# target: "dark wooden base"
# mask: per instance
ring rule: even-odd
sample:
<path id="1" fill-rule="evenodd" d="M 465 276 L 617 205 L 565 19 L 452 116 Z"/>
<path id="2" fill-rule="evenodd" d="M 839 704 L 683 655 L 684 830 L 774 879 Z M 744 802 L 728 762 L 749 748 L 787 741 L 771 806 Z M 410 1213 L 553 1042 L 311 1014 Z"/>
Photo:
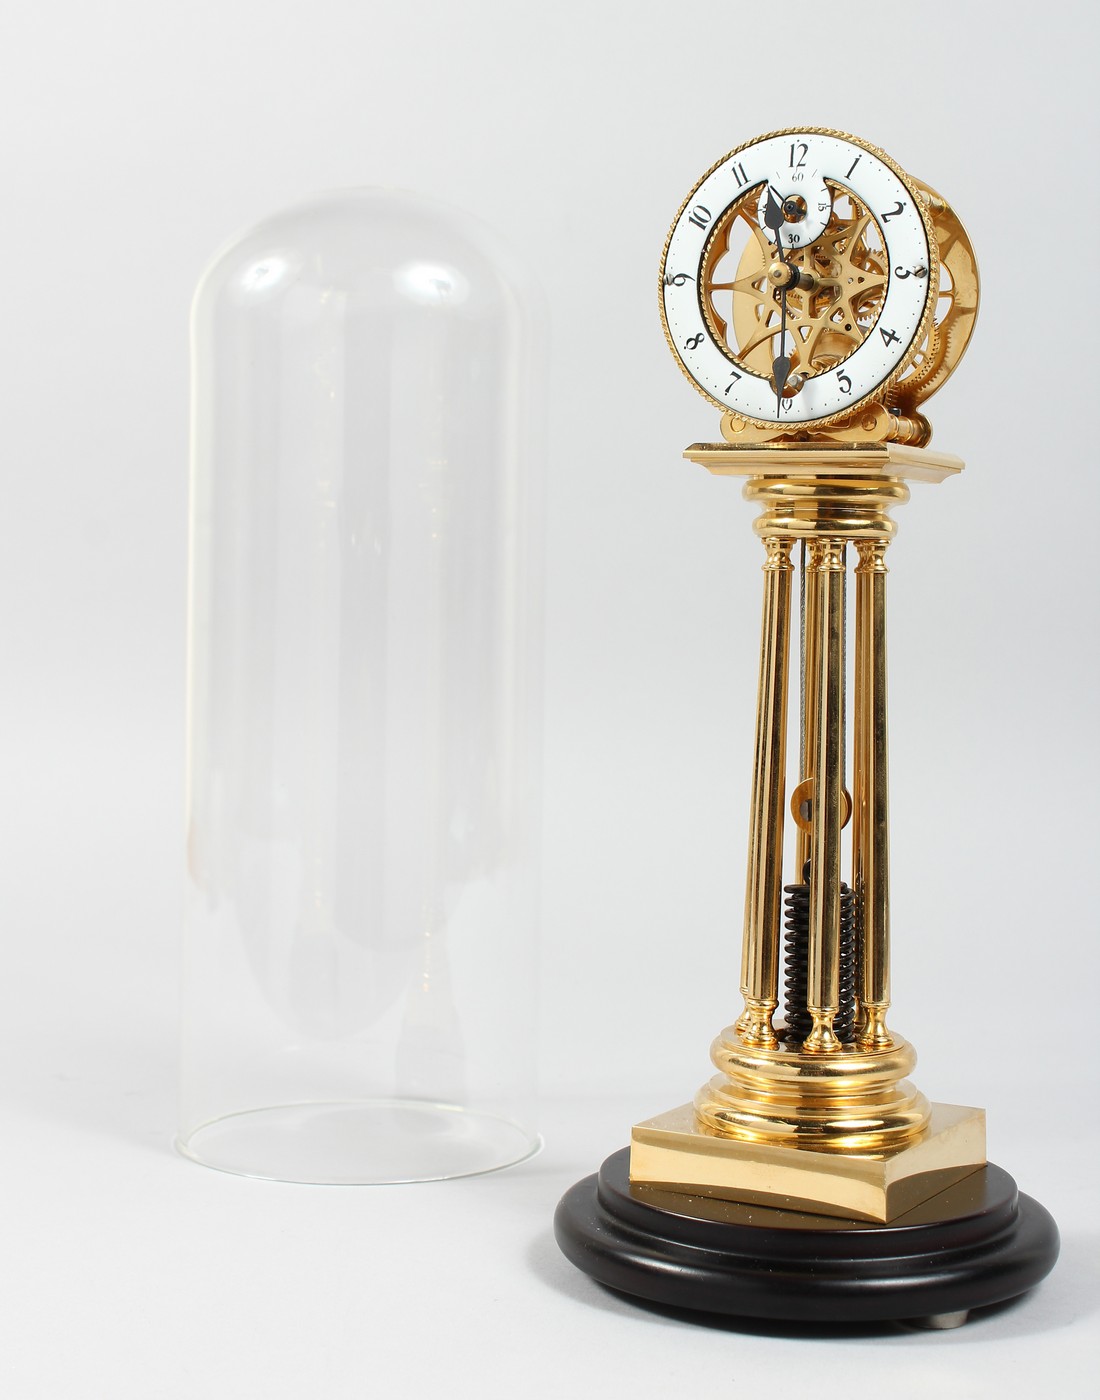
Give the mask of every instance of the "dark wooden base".
<path id="1" fill-rule="evenodd" d="M 1036 1285 L 1053 1267 L 1060 1247 L 1056 1224 L 1041 1204 L 1018 1192 L 1013 1177 L 991 1163 L 888 1225 L 822 1217 L 763 1206 L 750 1206 L 628 1183 L 628 1148 L 609 1156 L 597 1176 L 587 1177 L 565 1193 L 554 1218 L 557 1242 L 570 1261 L 603 1284 L 637 1298 L 695 1311 L 795 1322 L 863 1322 L 913 1319 L 934 1326 L 958 1325 L 970 1309 L 1010 1299 Z"/>

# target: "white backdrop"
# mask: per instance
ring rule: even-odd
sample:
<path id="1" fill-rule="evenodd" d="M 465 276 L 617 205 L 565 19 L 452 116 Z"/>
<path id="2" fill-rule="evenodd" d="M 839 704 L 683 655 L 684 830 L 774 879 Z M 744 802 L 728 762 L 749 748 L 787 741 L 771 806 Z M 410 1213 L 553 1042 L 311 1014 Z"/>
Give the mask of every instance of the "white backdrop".
<path id="1" fill-rule="evenodd" d="M 737 4 L 520 6 L 513 4 L 195 3 L 170 9 L 125 1 L 24 7 L 5 44 L 3 91 L 9 147 L 5 197 L 3 569 L 6 1027 L 116 1041 L 170 1068 L 181 852 L 188 300 L 210 252 L 234 230 L 310 191 L 351 183 L 394 183 L 444 196 L 504 230 L 538 268 L 554 311 L 550 417 L 544 1079 L 551 1092 L 652 1081 L 656 1104 L 699 1080 L 709 1039 L 735 1012 L 760 590 L 760 553 L 739 488 L 681 461 L 685 444 L 717 435 L 717 414 L 686 385 L 662 341 L 654 278 L 666 228 L 691 183 L 729 146 L 783 123 L 832 124 L 870 138 L 954 201 L 978 249 L 984 283 L 979 326 L 961 370 L 931 406 L 936 445 L 967 460 L 962 479 L 915 490 L 890 557 L 896 1025 L 916 1041 L 932 1093 L 978 1098 L 985 1073 L 1008 1067 L 997 1045 L 1029 1042 L 1017 1070 L 1042 1080 L 1072 1046 L 1085 1061 L 1097 967 L 1095 942 L 1097 579 L 1090 533 L 1098 505 L 1087 269 L 1097 212 L 1095 95 L 1085 65 L 1096 23 L 1088 6 L 1047 5 L 990 26 L 987 5 L 955 5 L 931 31 L 905 10 L 876 11 L 875 32 L 821 44 L 814 9 L 788 6 L 789 44 L 769 39 L 758 8 Z M 1067 235 L 1082 230 L 1078 283 Z"/>
<path id="2" fill-rule="evenodd" d="M 544 1073 L 549 1089 L 613 1087 L 651 1077 L 658 1099 L 698 1080 L 709 1038 L 734 1012 L 759 611 L 759 552 L 738 487 L 680 461 L 686 443 L 716 436 L 717 414 L 683 382 L 663 342 L 653 294 L 661 243 L 684 192 L 721 152 L 751 135 L 794 121 L 839 126 L 872 139 L 954 201 L 978 250 L 984 282 L 979 326 L 963 366 L 932 406 L 936 445 L 968 461 L 963 479 L 915 490 L 890 560 L 896 1021 L 916 1042 L 940 1093 L 980 1093 L 956 1063 L 975 1034 L 1034 1038 L 1025 1068 L 1043 1074 L 1071 1040 L 1083 1053 L 1091 1021 L 1080 988 L 1096 985 L 1096 904 L 1085 894 L 1096 850 L 1096 574 L 1089 535 L 1099 496 L 1089 434 L 1088 287 L 1066 276 L 1068 232 L 1096 227 L 1095 98 L 1084 64 L 1095 22 L 1088 7 L 1046 6 L 990 26 L 988 6 L 955 6 L 938 33 L 891 9 L 849 58 L 830 41 L 814 79 L 815 11 L 789 6 L 790 45 L 767 40 L 758 9 L 742 5 L 408 5 L 194 3 L 173 10 L 123 3 L 29 7 L 9 29 L 4 81 L 9 151 L 5 218 L 3 596 L 9 975 L 15 1017 L 71 1012 L 93 1030 L 99 1000 L 124 991 L 135 1014 L 111 1035 L 136 1036 L 143 1006 L 170 1005 L 178 921 L 183 699 L 188 302 L 209 254 L 229 233 L 301 195 L 346 183 L 390 183 L 439 194 L 504 230 L 539 270 L 553 307 L 550 427 Z"/>
<path id="3" fill-rule="evenodd" d="M 174 1097 L 176 949 L 180 924 L 189 298 L 202 266 L 227 235 L 303 195 L 344 184 L 394 184 L 438 195 L 496 225 L 537 267 L 553 309 L 549 460 L 543 1072 L 551 1093 L 633 1091 L 656 1111 L 688 1096 L 707 1073 L 708 1040 L 735 1012 L 759 617 L 760 553 L 739 488 L 680 460 L 685 444 L 717 436 L 717 414 L 685 383 L 662 340 L 655 277 L 667 226 L 691 184 L 721 153 L 750 136 L 793 122 L 841 127 L 870 140 L 945 194 L 966 222 L 981 261 L 984 302 L 965 363 L 930 407 L 937 445 L 968 462 L 960 480 L 913 489 L 890 560 L 895 1025 L 918 1046 L 918 1084 L 936 1099 L 987 1103 L 995 1080 L 1028 1106 L 1066 1075 L 1094 1086 L 1097 965 L 1097 476 L 1091 280 L 1097 207 L 1096 10 L 1089 4 L 880 6 L 835 17 L 812 5 L 682 4 L 419 0 L 403 6 L 348 0 L 88 0 L 11 6 L 0 61 L 4 141 L 0 579 L 3 834 L 0 1076 L 28 1131 L 55 1118 L 167 1149 Z"/>

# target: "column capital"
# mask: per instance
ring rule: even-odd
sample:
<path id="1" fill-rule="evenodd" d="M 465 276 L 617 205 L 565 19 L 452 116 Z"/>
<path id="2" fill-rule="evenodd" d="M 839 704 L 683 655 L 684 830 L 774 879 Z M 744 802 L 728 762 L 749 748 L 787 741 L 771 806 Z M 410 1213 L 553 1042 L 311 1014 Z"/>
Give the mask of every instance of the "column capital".
<path id="1" fill-rule="evenodd" d="M 844 572 L 846 568 L 846 556 L 847 542 L 846 538 L 821 535 L 809 541 L 807 568 L 818 573 Z"/>
<path id="2" fill-rule="evenodd" d="M 885 563 L 885 553 L 889 543 L 889 539 L 868 539 L 855 541 L 858 553 L 858 563 L 854 572 L 858 574 L 879 573 L 887 573 L 888 569 Z"/>

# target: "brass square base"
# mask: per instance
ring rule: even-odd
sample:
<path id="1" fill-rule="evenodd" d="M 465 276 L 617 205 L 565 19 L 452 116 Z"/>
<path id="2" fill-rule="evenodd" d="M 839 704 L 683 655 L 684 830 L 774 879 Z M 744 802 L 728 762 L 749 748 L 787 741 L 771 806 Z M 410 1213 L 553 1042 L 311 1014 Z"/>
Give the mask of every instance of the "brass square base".
<path id="1" fill-rule="evenodd" d="M 862 1155 L 818 1152 L 802 1149 L 762 1145 L 711 1135 L 697 1128 L 693 1105 L 687 1104 L 635 1125 L 631 1135 L 630 1182 L 681 1192 L 845 1218 L 889 1222 L 986 1164 L 985 1111 L 965 1106 L 933 1104 L 930 1124 L 914 1142 L 888 1153 Z"/>

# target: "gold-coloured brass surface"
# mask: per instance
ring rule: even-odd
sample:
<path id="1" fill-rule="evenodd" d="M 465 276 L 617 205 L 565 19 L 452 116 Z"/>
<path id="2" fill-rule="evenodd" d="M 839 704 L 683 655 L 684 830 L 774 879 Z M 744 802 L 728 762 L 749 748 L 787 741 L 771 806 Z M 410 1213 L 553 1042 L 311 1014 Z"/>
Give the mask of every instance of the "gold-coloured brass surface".
<path id="1" fill-rule="evenodd" d="M 813 687 L 816 698 L 815 804 L 811 853 L 808 1009 L 814 1025 L 802 1048 L 809 1054 L 829 1054 L 841 1048 L 832 1026 L 839 1007 L 840 919 L 840 850 L 843 802 L 843 707 L 844 685 L 843 624 L 845 541 L 826 538 L 812 568 L 817 574 L 814 626 L 818 639 Z"/>
<path id="2" fill-rule="evenodd" d="M 892 401 L 904 414 L 911 414 L 946 382 L 960 361 L 972 334 L 980 299 L 980 285 L 976 256 L 966 231 L 954 210 L 933 189 L 915 178 L 914 183 L 931 214 L 940 258 L 940 275 L 937 304 L 927 338 L 910 366 L 895 384 Z"/>
<path id="3" fill-rule="evenodd" d="M 888 275 L 881 252 L 882 238 L 868 210 L 852 199 L 845 217 L 831 216 L 829 226 L 815 244 L 791 251 L 786 262 L 776 262 L 774 250 L 761 232 L 747 240 L 732 281 L 715 280 L 715 271 L 739 222 L 754 224 L 751 210 L 732 209 L 712 237 L 705 266 L 704 309 L 714 330 L 738 352 L 736 357 L 759 374 L 768 374 L 780 325 L 770 291 L 787 287 L 789 329 L 795 341 L 792 364 L 810 375 L 832 369 L 856 349 L 876 325 Z M 881 403 L 866 403 L 852 417 L 819 430 L 814 424 L 795 430 L 726 415 L 723 432 L 730 441 L 785 440 L 800 436 L 926 443 L 932 430 L 917 408 L 942 386 L 961 359 L 972 333 L 980 298 L 977 263 L 968 235 L 954 211 L 922 181 L 912 180 L 931 218 L 940 261 L 933 317 L 909 364 Z M 732 293 L 732 325 L 714 307 L 715 292 Z"/>
<path id="4" fill-rule="evenodd" d="M 790 262 L 773 262 L 766 273 L 770 284 L 777 288 L 793 288 L 804 291 L 814 290 L 818 284 L 818 280 L 813 273 Z"/>
<path id="5" fill-rule="evenodd" d="M 782 1147 L 717 1137 L 700 1127 L 689 1104 L 637 1124 L 631 1133 L 630 1182 L 699 1196 L 778 1207 L 817 1215 L 846 1217 L 881 1222 L 893 1220 L 985 1164 L 985 1116 L 982 1110 L 960 1106 L 935 1104 L 923 1132 L 901 1148 L 879 1153 L 826 1154 L 811 1150 L 794 1152 Z"/>
<path id="6" fill-rule="evenodd" d="M 749 446 L 761 444 L 784 445 L 842 445 L 894 443 L 919 447 L 926 447 L 931 436 L 931 425 L 923 415 L 916 411 L 906 414 L 869 400 L 858 411 L 830 421 L 827 426 L 808 427 L 797 432 L 770 424 L 757 424 L 732 412 L 724 414 L 720 425 L 723 437 L 730 445 Z M 786 397 L 792 381 L 797 380 L 800 390 L 803 385 L 803 376 L 795 370 L 783 392 Z"/>
<path id="7" fill-rule="evenodd" d="M 854 478 L 865 479 L 870 484 L 876 481 L 921 481 L 937 483 L 963 471 L 963 463 L 958 457 L 932 449 L 897 443 L 857 442 L 838 441 L 797 443 L 696 443 L 685 450 L 683 456 L 714 474 L 798 481 Z M 902 504 L 908 495 L 892 504 Z"/>
<path id="8" fill-rule="evenodd" d="M 775 262 L 775 250 L 760 230 L 755 215 L 755 191 L 728 211 L 710 236 L 704 261 L 703 309 L 714 330 L 733 352 L 734 360 L 759 374 L 769 374 L 781 331 L 781 318 L 771 291 L 776 287 L 789 287 L 786 324 L 793 366 L 812 376 L 834 369 L 860 346 L 878 321 L 889 276 L 882 233 L 869 210 L 838 183 L 828 182 L 833 205 L 827 227 L 814 243 L 787 251 L 784 263 Z M 736 235 L 747 222 L 750 232 L 732 278 L 722 273 L 734 250 Z M 716 304 L 723 293 L 730 293 L 732 317 L 722 317 Z"/>
<path id="9" fill-rule="evenodd" d="M 791 795 L 791 818 L 800 832 L 813 832 L 813 778 L 804 778 Z M 841 793 L 841 826 L 847 826 L 852 817 L 852 794 L 846 788 Z"/>
<path id="10" fill-rule="evenodd" d="M 811 538 L 807 541 L 804 577 L 804 605 L 805 634 L 803 642 L 801 692 L 803 699 L 801 750 L 802 763 L 800 781 L 813 785 L 816 761 L 817 695 L 814 679 L 817 669 L 817 651 L 819 642 L 816 621 L 818 614 L 817 590 L 820 560 L 824 546 L 819 538 Z M 812 826 L 798 827 L 795 840 L 796 848 L 794 882 L 800 882 L 806 862 L 810 857 L 812 845 Z"/>
<path id="11" fill-rule="evenodd" d="M 762 508 L 754 527 L 766 544 L 764 625 L 742 971 L 745 1011 L 712 1045 L 711 1058 L 718 1072 L 699 1092 L 694 1103 L 700 1131 L 717 1138 L 822 1155 L 894 1151 L 926 1133 L 929 1102 L 906 1078 L 916 1060 L 910 1045 L 885 1028 L 889 997 L 889 912 L 886 736 L 885 549 L 896 528 L 889 512 L 909 499 L 908 481 L 941 481 L 963 469 L 959 459 L 925 449 L 892 444 L 790 444 L 748 446 L 697 443 L 685 455 L 718 474 L 744 476 L 744 494 Z M 812 1025 L 805 1041 L 788 1040 L 772 1019 L 778 1007 L 779 924 L 777 863 L 782 850 L 781 799 L 785 748 L 789 543 L 797 538 L 806 541 L 801 794 L 812 793 L 811 819 L 797 824 L 795 880 L 811 857 L 806 1008 Z M 840 833 L 851 809 L 853 816 L 853 884 L 866 905 L 856 957 L 856 1039 L 842 1046 L 833 1027 L 840 1005 Z M 855 543 L 856 638 L 852 801 L 844 790 L 844 584 L 848 543 Z"/>
<path id="12" fill-rule="evenodd" d="M 808 777 L 798 784 L 791 795 L 790 810 L 792 818 L 800 832 L 810 833 L 813 829 L 813 811 L 814 780 Z M 846 826 L 851 818 L 853 809 L 853 798 L 845 788 L 842 794 L 842 826 Z"/>
<path id="13" fill-rule="evenodd" d="M 768 1048 L 776 1048 L 778 1044 L 772 1019 L 778 1005 L 778 998 L 760 999 L 744 994 L 744 1008 L 736 1024 L 737 1033 L 747 1044 Z"/>
<path id="14" fill-rule="evenodd" d="M 783 872 L 783 847 L 791 577 L 790 542 L 776 538 L 766 540 L 767 557 L 763 569 L 765 578 L 754 767 L 753 771 L 742 969 L 742 991 L 747 1003 L 741 1024 L 743 1035 L 753 1044 L 775 1047 L 776 1041 L 769 1015 L 777 1006 Z"/>
<path id="15" fill-rule="evenodd" d="M 757 533 L 765 537 L 776 535 L 789 538 L 857 540 L 871 538 L 891 538 L 898 528 L 887 512 L 909 500 L 909 490 L 904 482 L 896 479 L 863 478 L 852 475 L 842 478 L 752 478 L 743 487 L 744 497 L 765 507 L 753 526 Z"/>
<path id="16" fill-rule="evenodd" d="M 937 1193 L 891 1217 L 888 1222 L 842 1214 L 825 1214 L 822 1205 L 812 1209 L 797 1206 L 797 1198 L 766 1201 L 770 1209 L 767 1222 L 770 1227 L 801 1231 L 811 1228 L 824 1236 L 833 1231 L 876 1230 L 885 1222 L 897 1227 L 937 1222 L 959 1216 L 954 1203 L 967 1189 L 971 1169 L 959 1176 L 960 1169 L 946 1168 L 938 1181 L 932 1172 L 927 1175 L 938 1188 Z M 736 1200 L 701 1190 L 683 1189 L 639 1181 L 630 1183 L 629 1190 L 633 1199 L 676 1214 L 706 1221 L 739 1226 L 754 1226 L 761 1223 L 760 1203 Z"/>
<path id="17" fill-rule="evenodd" d="M 711 1045 L 711 1060 L 719 1073 L 700 1089 L 694 1102 L 700 1128 L 710 1134 L 781 1147 L 829 1153 L 890 1151 L 914 1139 L 927 1126 L 929 1103 L 907 1078 L 917 1059 L 911 1045 L 895 1036 L 890 1045 L 874 1048 L 849 1045 L 830 1051 L 809 1052 L 785 1045 L 772 1049 L 748 1044 L 736 1025 L 725 1030 Z"/>
<path id="18" fill-rule="evenodd" d="M 889 1002 L 889 904 L 886 651 L 886 541 L 860 541 L 857 545 L 859 560 L 855 570 L 856 600 L 855 704 L 854 709 L 856 790 L 853 837 L 853 887 L 856 893 L 861 946 L 859 999 L 861 1011 L 860 1044 L 870 1048 L 890 1046 L 891 1040 L 884 1021 Z"/>

